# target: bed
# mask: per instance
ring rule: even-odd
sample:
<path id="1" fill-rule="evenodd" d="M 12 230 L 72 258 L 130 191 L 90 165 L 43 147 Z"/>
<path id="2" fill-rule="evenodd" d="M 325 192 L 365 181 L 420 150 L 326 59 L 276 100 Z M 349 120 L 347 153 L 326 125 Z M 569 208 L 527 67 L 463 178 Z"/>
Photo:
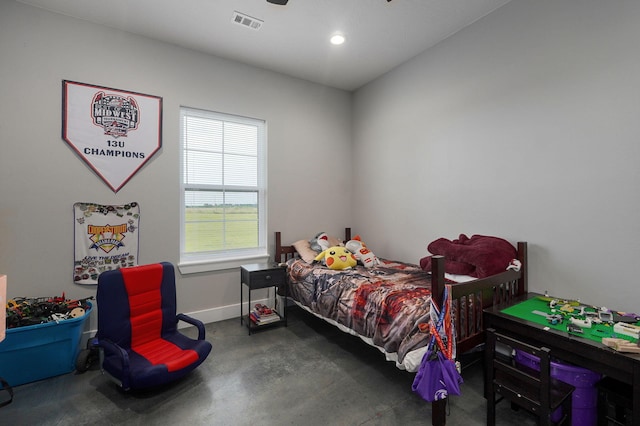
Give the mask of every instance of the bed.
<path id="1" fill-rule="evenodd" d="M 484 342 L 484 330 L 482 320 L 482 311 L 489 306 L 508 301 L 527 292 L 527 246 L 525 242 L 518 242 L 516 251 L 517 266 L 483 278 L 462 277 L 445 273 L 445 257 L 439 255 L 429 256 L 427 271 L 420 265 L 382 259 L 380 265 L 370 268 L 359 265 L 349 270 L 332 270 L 316 262 L 309 262 L 308 254 L 303 258 L 294 245 L 283 245 L 281 232 L 275 232 L 275 262 L 287 265 L 288 285 L 288 296 L 296 305 L 334 325 L 343 331 L 359 337 L 367 343 L 379 349 L 388 361 L 394 362 L 399 369 L 411 372 L 417 372 L 431 336 L 424 325 L 429 322 L 432 297 L 437 306 L 441 306 L 446 286 L 451 303 L 455 337 L 455 352 L 459 355 L 473 350 Z M 437 401 L 433 403 L 432 424 L 445 424 L 444 404 Z M 351 239 L 351 228 L 345 228 L 344 242 Z M 455 282 L 462 278 L 465 282 Z"/>

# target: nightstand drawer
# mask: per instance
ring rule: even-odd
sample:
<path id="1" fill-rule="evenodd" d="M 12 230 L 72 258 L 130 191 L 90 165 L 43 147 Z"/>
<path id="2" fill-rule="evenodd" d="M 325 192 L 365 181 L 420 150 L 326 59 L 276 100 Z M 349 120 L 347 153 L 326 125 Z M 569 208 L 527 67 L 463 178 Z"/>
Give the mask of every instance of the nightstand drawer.
<path id="1" fill-rule="evenodd" d="M 274 286 L 279 286 L 284 284 L 285 275 L 283 270 L 269 270 L 267 271 L 259 271 L 251 273 L 250 284 L 249 284 L 251 288 L 260 288 Z"/>
<path id="2" fill-rule="evenodd" d="M 284 268 L 277 267 L 265 269 L 259 269 L 257 264 L 255 269 L 250 268 L 242 268 L 242 282 L 251 289 L 256 289 L 274 286 L 281 286 L 285 284 L 286 276 Z"/>

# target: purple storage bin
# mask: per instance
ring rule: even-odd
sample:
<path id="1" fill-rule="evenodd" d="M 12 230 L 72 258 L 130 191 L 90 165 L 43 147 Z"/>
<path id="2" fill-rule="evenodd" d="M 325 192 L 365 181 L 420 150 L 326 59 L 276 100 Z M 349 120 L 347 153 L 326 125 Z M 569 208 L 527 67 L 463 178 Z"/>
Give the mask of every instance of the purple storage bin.
<path id="1" fill-rule="evenodd" d="M 572 425 L 581 426 L 597 426 L 597 407 L 598 391 L 595 385 L 601 378 L 601 375 L 590 370 L 580 367 L 553 361 L 550 367 L 552 377 L 575 387 L 572 398 Z M 515 359 L 516 363 L 533 369 L 539 371 L 539 359 L 529 354 L 515 350 Z M 552 421 L 558 421 L 562 415 L 560 407 L 552 416 Z"/>

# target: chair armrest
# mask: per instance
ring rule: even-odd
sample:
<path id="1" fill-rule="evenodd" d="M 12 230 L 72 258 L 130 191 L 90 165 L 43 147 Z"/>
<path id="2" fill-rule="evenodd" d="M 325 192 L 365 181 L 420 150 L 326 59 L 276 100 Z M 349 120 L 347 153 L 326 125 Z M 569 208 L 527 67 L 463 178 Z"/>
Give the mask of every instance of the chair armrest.
<path id="1" fill-rule="evenodd" d="M 199 320 L 182 313 L 178 313 L 176 316 L 177 319 L 188 323 L 198 328 L 198 340 L 204 340 L 205 338 L 205 328 L 203 323 Z"/>
<path id="2" fill-rule="evenodd" d="M 121 386 L 124 390 L 128 390 L 130 385 L 129 383 L 130 367 L 130 363 L 128 354 L 126 350 L 118 345 L 112 341 L 108 339 L 101 339 L 97 339 L 97 346 L 101 347 L 105 350 L 111 353 L 118 355 L 121 361 L 123 376 L 121 380 Z"/>

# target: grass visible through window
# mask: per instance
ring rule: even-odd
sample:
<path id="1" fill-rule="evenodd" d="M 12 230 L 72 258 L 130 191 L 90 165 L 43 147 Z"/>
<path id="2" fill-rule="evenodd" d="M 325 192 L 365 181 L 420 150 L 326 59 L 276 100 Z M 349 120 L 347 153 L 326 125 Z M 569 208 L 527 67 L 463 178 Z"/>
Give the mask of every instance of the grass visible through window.
<path id="1" fill-rule="evenodd" d="M 193 253 L 199 253 L 212 251 L 254 248 L 258 246 L 258 211 L 257 206 L 207 206 L 191 207 L 187 206 L 185 212 L 186 238 L 186 252 Z"/>

